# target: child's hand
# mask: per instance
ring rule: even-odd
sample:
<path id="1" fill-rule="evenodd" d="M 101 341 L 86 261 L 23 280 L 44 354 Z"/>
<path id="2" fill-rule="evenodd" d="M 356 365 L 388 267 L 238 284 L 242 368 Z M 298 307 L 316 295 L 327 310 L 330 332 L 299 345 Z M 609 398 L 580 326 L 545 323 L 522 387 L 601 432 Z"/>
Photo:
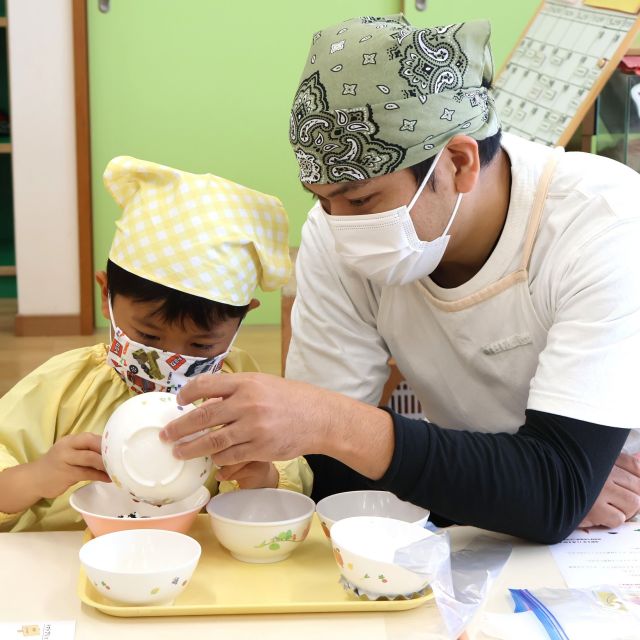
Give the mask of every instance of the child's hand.
<path id="1" fill-rule="evenodd" d="M 41 497 L 49 499 L 57 497 L 63 493 L 71 486 L 81 481 L 99 481 L 110 482 L 105 470 L 101 455 L 101 437 L 90 432 L 63 437 L 51 447 L 47 453 L 33 463 L 36 486 Z"/>
<path id="2" fill-rule="evenodd" d="M 235 480 L 241 489 L 260 488 L 276 488 L 279 481 L 279 474 L 274 465 L 270 462 L 250 462 L 233 465 L 229 465 L 219 469 L 215 476 L 218 481 L 228 481 Z"/>

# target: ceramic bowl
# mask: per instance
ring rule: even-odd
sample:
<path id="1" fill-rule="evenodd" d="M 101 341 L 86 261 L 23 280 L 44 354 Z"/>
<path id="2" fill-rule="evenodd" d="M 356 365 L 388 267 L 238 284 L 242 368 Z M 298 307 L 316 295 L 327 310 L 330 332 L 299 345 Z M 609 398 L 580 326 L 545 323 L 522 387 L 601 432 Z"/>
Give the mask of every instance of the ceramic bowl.
<path id="1" fill-rule="evenodd" d="M 315 502 L 303 494 L 281 489 L 262 488 L 264 489 L 245 489 L 217 495 L 207 504 L 207 511 L 211 517 L 212 529 L 220 544 L 230 551 L 233 557 L 244 562 L 257 563 L 270 563 L 285 559 L 302 544 L 308 534 L 315 508 Z"/>
<path id="2" fill-rule="evenodd" d="M 365 516 L 387 517 L 424 526 L 428 519 L 430 511 L 408 502 L 401 500 L 391 492 L 383 491 L 363 490 L 335 494 L 324 498 L 317 503 L 316 510 L 324 533 L 329 539 L 331 526 L 337 521 L 348 517 Z"/>
<path id="3" fill-rule="evenodd" d="M 110 533 L 91 540 L 82 546 L 79 553 L 80 560 L 89 581 L 102 595 L 114 601 L 134 605 L 169 604 L 182 592 L 187 585 L 200 558 L 201 548 L 198 542 L 192 538 L 177 532 L 153 529 L 140 529 Z"/>
<path id="4" fill-rule="evenodd" d="M 74 491 L 69 500 L 70 506 L 81 514 L 92 534 L 96 537 L 110 532 L 132 529 L 161 529 L 185 533 L 189 530 L 198 514 L 211 498 L 207 487 L 199 487 L 192 495 L 171 504 L 159 506 L 151 505 L 137 501 L 112 483 L 94 482 Z"/>
<path id="5" fill-rule="evenodd" d="M 426 587 L 427 581 L 424 577 L 393 563 L 396 550 L 434 534 L 418 525 L 384 517 L 374 517 L 360 516 L 343 519 L 335 523 L 331 529 L 331 538 L 334 556 L 344 578 L 361 591 L 379 596 L 408 596 L 419 592 Z"/>
<path id="6" fill-rule="evenodd" d="M 128 492 L 135 499 L 154 505 L 169 504 L 190 496 L 205 482 L 213 466 L 209 456 L 188 460 L 178 460 L 172 453 L 173 445 L 160 441 L 159 432 L 168 422 L 194 409 L 194 405 L 178 406 L 175 395 L 164 392 L 149 392 L 129 399 L 119 406 L 110 417 L 104 429 L 102 440 L 102 455 L 107 472 L 114 484 Z"/>

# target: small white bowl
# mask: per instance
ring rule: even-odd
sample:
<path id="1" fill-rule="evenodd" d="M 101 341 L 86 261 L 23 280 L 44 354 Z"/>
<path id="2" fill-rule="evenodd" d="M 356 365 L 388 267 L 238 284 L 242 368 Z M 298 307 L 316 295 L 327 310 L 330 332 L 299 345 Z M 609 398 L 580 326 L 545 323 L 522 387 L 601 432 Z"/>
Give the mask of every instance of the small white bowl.
<path id="1" fill-rule="evenodd" d="M 365 516 L 387 517 L 424 526 L 429 518 L 430 511 L 406 501 L 401 500 L 393 493 L 386 491 L 363 490 L 339 493 L 325 497 L 317 503 L 316 508 L 322 528 L 328 539 L 332 525 L 339 520 L 350 517 Z"/>
<path id="2" fill-rule="evenodd" d="M 217 495 L 207 504 L 207 511 L 211 517 L 212 528 L 220 544 L 229 550 L 232 556 L 241 561 L 252 563 L 271 563 L 285 559 L 304 541 L 309 531 L 316 504 L 304 494 L 281 489 L 262 488 L 240 490 Z"/>
<path id="3" fill-rule="evenodd" d="M 156 506 L 137 501 L 112 483 L 93 482 L 75 491 L 69 498 L 70 506 L 81 514 L 93 535 L 98 536 L 121 530 L 148 528 L 169 530 L 185 533 L 189 530 L 198 514 L 210 499 L 210 493 L 206 487 L 199 487 L 191 496 L 168 505 Z"/>
<path id="4" fill-rule="evenodd" d="M 423 590 L 428 582 L 426 578 L 394 563 L 394 555 L 398 549 L 431 536 L 431 532 L 418 525 L 384 517 L 371 517 L 361 516 L 343 519 L 335 523 L 331 529 L 331 538 L 334 556 L 343 576 L 349 583 L 365 593 L 380 596 L 410 596 Z"/>
<path id="5" fill-rule="evenodd" d="M 108 474 L 115 485 L 125 490 L 135 499 L 154 505 L 167 504 L 181 500 L 192 494 L 207 480 L 213 465 L 210 455 L 189 460 L 179 460 L 172 454 L 173 445 L 159 440 L 159 433 L 168 422 L 194 409 L 194 405 L 178 406 L 175 395 L 164 392 L 150 392 L 130 398 L 117 408 L 106 423 L 102 438 L 102 457 Z"/>
<path id="6" fill-rule="evenodd" d="M 80 561 L 89 580 L 102 595 L 117 602 L 135 605 L 169 604 L 180 594 L 187 585 L 200 558 L 201 548 L 198 542 L 192 538 L 177 532 L 153 529 L 140 529 L 110 533 L 91 540 L 82 546 L 79 553 Z"/>

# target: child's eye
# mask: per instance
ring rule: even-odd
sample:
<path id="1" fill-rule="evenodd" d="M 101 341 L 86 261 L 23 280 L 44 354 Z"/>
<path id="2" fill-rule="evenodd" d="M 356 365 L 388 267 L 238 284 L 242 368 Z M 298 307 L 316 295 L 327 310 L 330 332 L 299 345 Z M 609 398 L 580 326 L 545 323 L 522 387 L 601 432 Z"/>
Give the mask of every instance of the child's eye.
<path id="1" fill-rule="evenodd" d="M 192 347 L 199 350 L 210 351 L 214 349 L 214 345 L 198 343 L 192 343 Z"/>
<path id="2" fill-rule="evenodd" d="M 158 340 L 158 337 L 139 331 L 138 332 L 140 338 L 146 341 L 153 341 Z"/>

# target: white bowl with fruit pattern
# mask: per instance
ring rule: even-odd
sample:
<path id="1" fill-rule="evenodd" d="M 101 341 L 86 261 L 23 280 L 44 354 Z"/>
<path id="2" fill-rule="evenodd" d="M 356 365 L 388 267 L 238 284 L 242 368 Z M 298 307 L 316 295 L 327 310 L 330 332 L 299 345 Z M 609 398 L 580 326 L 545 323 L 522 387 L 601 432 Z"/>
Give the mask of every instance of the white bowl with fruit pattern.
<path id="1" fill-rule="evenodd" d="M 340 520 L 334 523 L 330 532 L 334 556 L 343 576 L 350 585 L 369 595 L 392 597 L 399 596 L 409 597 L 422 591 L 428 584 L 426 578 L 394 563 L 394 557 L 397 550 L 434 534 L 419 525 L 385 517 L 358 516 Z"/>
<path id="2" fill-rule="evenodd" d="M 201 554 L 200 544 L 189 536 L 172 531 L 153 529 L 139 529 L 109 533 L 88 541 L 80 549 L 79 558 L 88 580 L 102 595 L 117 602 L 133 605 L 170 604 L 186 588 L 197 565 Z"/>

